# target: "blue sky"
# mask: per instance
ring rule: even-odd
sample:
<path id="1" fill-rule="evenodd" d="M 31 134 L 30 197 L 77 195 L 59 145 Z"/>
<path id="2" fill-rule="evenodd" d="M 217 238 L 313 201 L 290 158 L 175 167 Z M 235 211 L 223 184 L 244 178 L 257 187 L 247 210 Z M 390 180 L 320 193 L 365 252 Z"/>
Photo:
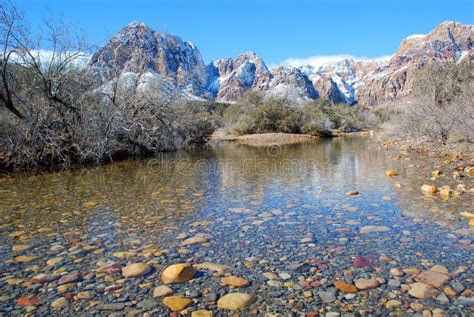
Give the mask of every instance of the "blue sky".
<path id="1" fill-rule="evenodd" d="M 40 22 L 43 17 L 61 16 L 83 30 L 93 44 L 102 45 L 111 36 L 131 21 L 142 21 L 157 30 L 172 33 L 192 42 L 198 47 L 206 62 L 219 58 L 234 56 L 242 52 L 251 50 L 263 57 L 267 64 L 278 64 L 290 58 L 298 59 L 319 56 L 324 59 L 328 56 L 345 54 L 363 58 L 373 58 L 392 54 L 398 47 L 401 39 L 413 33 L 427 33 L 443 21 L 450 20 L 473 24 L 474 14 L 474 1 L 454 0 L 410 0 L 360 0 L 331 0 L 320 1 L 298 0 L 234 0 L 128 0 L 14 0 L 17 5 L 23 9 L 29 22 L 34 25 Z"/>

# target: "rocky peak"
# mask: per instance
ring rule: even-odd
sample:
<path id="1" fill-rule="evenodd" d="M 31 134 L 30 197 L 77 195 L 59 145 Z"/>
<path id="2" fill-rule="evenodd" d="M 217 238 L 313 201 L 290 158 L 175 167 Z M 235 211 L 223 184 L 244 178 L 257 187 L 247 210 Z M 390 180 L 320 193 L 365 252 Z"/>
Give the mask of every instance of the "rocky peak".
<path id="1" fill-rule="evenodd" d="M 187 87 L 196 92 L 203 89 L 207 80 L 207 75 L 205 66 L 199 51 L 192 43 L 184 41 L 177 36 L 166 33 L 159 33 L 150 28 L 146 24 L 139 22 L 132 22 L 112 37 L 104 47 L 94 54 L 89 64 L 90 71 L 96 75 L 99 81 L 103 83 L 118 77 L 124 72 L 130 72 L 140 74 L 144 74 L 149 72 L 158 74 L 163 78 L 175 84 Z"/>

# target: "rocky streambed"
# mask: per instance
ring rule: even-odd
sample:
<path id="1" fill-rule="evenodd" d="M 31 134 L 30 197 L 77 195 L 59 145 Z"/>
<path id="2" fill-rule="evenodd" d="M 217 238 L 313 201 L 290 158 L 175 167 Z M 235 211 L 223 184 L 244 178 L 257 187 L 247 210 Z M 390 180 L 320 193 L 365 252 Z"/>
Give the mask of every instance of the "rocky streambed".
<path id="1" fill-rule="evenodd" d="M 468 166 L 459 167 L 460 162 L 419 157 L 393 152 L 368 138 L 358 137 L 313 141 L 299 144 L 258 147 L 232 143 L 219 143 L 199 152 L 170 154 L 152 160 L 123 162 L 103 167 L 30 177 L 0 178 L 1 256 L 0 275 L 0 315 L 40 315 L 189 316 L 289 316 L 471 316 L 474 308 L 473 271 L 473 179 Z M 434 186 L 435 192 L 420 190 L 423 185 Z M 439 194 L 448 187 L 448 195 Z"/>

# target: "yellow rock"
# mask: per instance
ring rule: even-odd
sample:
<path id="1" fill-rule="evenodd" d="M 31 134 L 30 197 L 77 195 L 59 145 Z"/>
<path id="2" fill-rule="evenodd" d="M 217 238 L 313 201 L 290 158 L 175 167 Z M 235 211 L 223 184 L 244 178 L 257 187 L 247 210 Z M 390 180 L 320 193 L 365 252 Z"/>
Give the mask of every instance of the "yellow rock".
<path id="1" fill-rule="evenodd" d="M 121 258 L 131 257 L 136 255 L 136 252 L 126 251 L 120 251 L 119 252 L 115 252 L 111 255 L 114 257 Z"/>
<path id="2" fill-rule="evenodd" d="M 27 250 L 31 248 L 33 246 L 29 245 L 24 244 L 20 245 L 13 245 L 12 247 L 12 251 L 17 252 L 19 252 Z"/>
<path id="3" fill-rule="evenodd" d="M 36 231 L 39 233 L 47 233 L 52 232 L 52 228 L 40 228 Z"/>
<path id="4" fill-rule="evenodd" d="M 18 237 L 23 235 L 26 233 L 23 231 L 16 231 L 12 233 L 8 236 L 13 237 Z"/>
<path id="5" fill-rule="evenodd" d="M 52 308 L 63 308 L 68 306 L 68 300 L 66 298 L 62 297 L 60 297 L 52 302 L 51 305 Z"/>
<path id="6" fill-rule="evenodd" d="M 466 167 L 464 171 L 467 176 L 472 177 L 474 176 L 474 167 Z"/>
<path id="7" fill-rule="evenodd" d="M 421 188 L 421 191 L 426 195 L 435 195 L 435 194 L 437 190 L 435 186 L 431 185 L 424 184 Z"/>
<path id="8" fill-rule="evenodd" d="M 192 300 L 182 296 L 170 296 L 163 299 L 163 304 L 173 311 L 180 311 L 184 309 L 189 306 L 192 302 Z"/>
<path id="9" fill-rule="evenodd" d="M 393 177 L 398 175 L 398 173 L 394 170 L 386 170 L 385 172 L 385 176 L 389 177 Z"/>
<path id="10" fill-rule="evenodd" d="M 38 258 L 37 256 L 18 256 L 15 258 L 16 262 L 27 263 L 32 261 Z"/>
<path id="11" fill-rule="evenodd" d="M 454 297 L 456 296 L 456 292 L 450 287 L 445 287 L 443 291 L 444 291 L 444 293 L 450 297 Z"/>
<path id="12" fill-rule="evenodd" d="M 436 178 L 440 176 L 442 173 L 440 170 L 435 170 L 431 173 L 432 175 L 432 177 Z"/>
<path id="13" fill-rule="evenodd" d="M 148 273 L 151 269 L 150 265 L 149 265 L 145 263 L 134 263 L 122 268 L 122 275 L 127 278 L 132 277 L 139 277 L 144 275 Z"/>
<path id="14" fill-rule="evenodd" d="M 4 281 L 9 285 L 17 285 L 23 282 L 23 279 L 15 278 L 11 278 Z"/>
<path id="15" fill-rule="evenodd" d="M 91 208 L 96 206 L 97 204 L 97 202 L 93 201 L 88 201 L 84 203 L 83 202 L 83 206 L 87 208 Z"/>
<path id="16" fill-rule="evenodd" d="M 474 219 L 470 219 L 468 225 L 469 223 L 469 227 L 474 227 Z"/>
<path id="17" fill-rule="evenodd" d="M 254 299 L 253 295 L 244 293 L 229 293 L 220 298 L 217 303 L 218 308 L 229 310 L 233 311 L 236 310 L 242 309 L 248 306 L 252 303 Z"/>
<path id="18" fill-rule="evenodd" d="M 247 280 L 239 277 L 233 276 L 227 276 L 229 277 L 224 277 L 221 281 L 222 284 L 228 285 L 236 287 L 243 287 L 248 285 L 250 283 Z"/>
<path id="19" fill-rule="evenodd" d="M 186 282 L 193 278 L 197 270 L 189 264 L 185 263 L 181 263 L 179 264 L 171 265 L 164 270 L 162 274 L 162 280 L 165 284 L 182 283 Z"/>
<path id="20" fill-rule="evenodd" d="M 445 200 L 447 200 L 449 198 L 451 191 L 450 187 L 448 186 L 442 186 L 439 191 L 440 197 Z"/>
<path id="21" fill-rule="evenodd" d="M 196 310 L 198 311 L 194 311 L 191 313 L 191 317 L 213 317 L 213 313 L 212 311 L 204 310 Z"/>
<path id="22" fill-rule="evenodd" d="M 92 296 L 90 292 L 89 291 L 85 291 L 83 292 L 79 292 L 75 297 L 75 299 L 92 299 Z"/>
<path id="23" fill-rule="evenodd" d="M 291 281 L 288 281 L 283 284 L 285 287 L 292 287 L 296 284 L 295 283 Z"/>
<path id="24" fill-rule="evenodd" d="M 313 295 L 311 291 L 304 291 L 303 294 L 304 297 L 308 298 L 313 297 Z"/>
<path id="25" fill-rule="evenodd" d="M 58 263 L 59 263 L 65 259 L 62 257 L 57 257 L 55 258 L 50 259 L 45 263 L 49 266 L 53 266 L 57 264 Z"/>
<path id="26" fill-rule="evenodd" d="M 57 289 L 60 292 L 66 292 L 71 290 L 72 288 L 73 290 L 74 284 L 72 283 L 68 283 L 70 284 L 66 284 L 58 286 Z"/>

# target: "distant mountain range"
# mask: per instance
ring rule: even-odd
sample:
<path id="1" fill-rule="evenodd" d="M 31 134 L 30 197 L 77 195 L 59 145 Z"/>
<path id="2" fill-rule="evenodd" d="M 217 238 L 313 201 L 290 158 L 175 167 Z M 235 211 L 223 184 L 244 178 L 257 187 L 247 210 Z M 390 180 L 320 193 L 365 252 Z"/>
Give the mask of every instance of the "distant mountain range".
<path id="1" fill-rule="evenodd" d="M 431 61 L 441 61 L 472 62 L 474 56 L 473 43 L 474 26 L 450 21 L 445 21 L 427 35 L 413 35 L 402 40 L 399 49 L 387 60 L 358 60 L 348 59 L 316 67 L 309 65 L 297 67 L 281 66 L 270 70 L 261 57 L 252 52 L 246 52 L 234 58 L 227 58 L 213 61 L 206 66 L 197 47 L 174 35 L 154 31 L 143 23 L 135 22 L 131 23 L 111 38 L 108 43 L 93 55 L 87 67 L 100 83 L 105 85 L 112 80 L 117 79 L 124 81 L 128 89 L 145 91 L 157 86 L 152 83 L 161 83 L 168 87 L 178 87 L 190 98 L 213 100 L 221 102 L 234 102 L 246 91 L 253 90 L 276 96 L 286 96 L 296 101 L 312 100 L 320 97 L 353 105 L 359 103 L 371 106 L 379 105 L 409 96 L 414 71 L 422 65 Z"/>

